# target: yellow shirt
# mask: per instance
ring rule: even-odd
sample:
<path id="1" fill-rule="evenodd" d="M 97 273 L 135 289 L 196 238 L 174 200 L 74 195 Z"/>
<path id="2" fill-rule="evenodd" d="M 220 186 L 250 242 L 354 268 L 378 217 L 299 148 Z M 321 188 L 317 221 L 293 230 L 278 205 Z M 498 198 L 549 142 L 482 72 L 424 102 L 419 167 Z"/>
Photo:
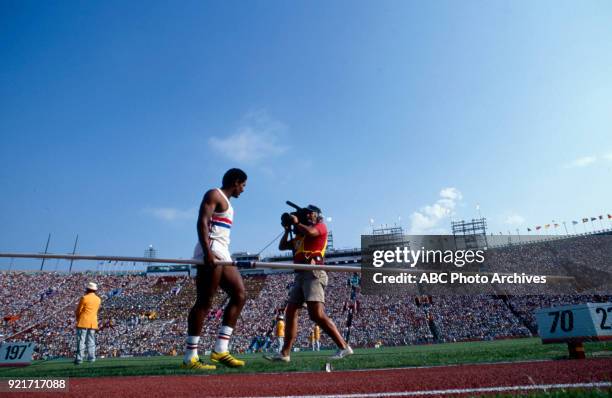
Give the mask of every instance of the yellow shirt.
<path id="1" fill-rule="evenodd" d="M 80 300 L 75 312 L 76 313 L 77 327 L 79 328 L 98 329 L 98 322 L 97 317 L 101 302 L 101 299 L 94 293 L 88 293 L 83 296 Z"/>
<path id="2" fill-rule="evenodd" d="M 285 337 L 285 322 L 282 320 L 278 320 L 276 326 L 276 336 L 279 337 Z"/>
<path id="3" fill-rule="evenodd" d="M 313 330 L 314 337 L 315 341 L 318 341 L 320 338 L 320 329 L 318 325 L 315 325 L 315 326 Z"/>

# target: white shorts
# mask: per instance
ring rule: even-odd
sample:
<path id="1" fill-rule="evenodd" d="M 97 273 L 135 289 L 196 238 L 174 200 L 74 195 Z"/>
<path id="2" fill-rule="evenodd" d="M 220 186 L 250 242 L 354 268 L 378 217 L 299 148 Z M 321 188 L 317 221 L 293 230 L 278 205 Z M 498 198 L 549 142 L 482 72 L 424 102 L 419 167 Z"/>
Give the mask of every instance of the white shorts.
<path id="1" fill-rule="evenodd" d="M 217 259 L 223 261 L 233 261 L 229 252 L 229 248 L 213 240 L 212 241 L 211 246 L 211 250 Z M 203 260 L 204 254 L 201 246 L 198 241 L 194 249 L 193 259 L 199 260 Z"/>

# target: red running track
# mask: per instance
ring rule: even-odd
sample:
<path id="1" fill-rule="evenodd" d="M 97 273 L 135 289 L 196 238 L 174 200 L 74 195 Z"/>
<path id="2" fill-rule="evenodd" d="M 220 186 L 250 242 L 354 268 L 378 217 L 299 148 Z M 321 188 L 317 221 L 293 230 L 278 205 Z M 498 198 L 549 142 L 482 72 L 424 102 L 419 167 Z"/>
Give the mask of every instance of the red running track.
<path id="1" fill-rule="evenodd" d="M 75 378 L 70 379 L 70 394 L 53 393 L 9 394 L 5 396 L 60 397 L 64 396 L 83 397 L 132 397 L 139 396 L 168 398 L 177 396 L 182 398 L 193 397 L 253 397 L 276 396 L 367 394 L 366 397 L 426 396 L 471 395 L 479 395 L 486 392 L 511 393 L 519 391 L 510 389 L 474 391 L 475 388 L 485 388 L 606 382 L 605 388 L 610 389 L 612 385 L 612 358 L 597 359 L 546 361 L 513 363 L 446 366 L 419 368 L 325 372 L 301 372 L 218 375 Z M 460 391 L 445 391 L 454 389 Z"/>

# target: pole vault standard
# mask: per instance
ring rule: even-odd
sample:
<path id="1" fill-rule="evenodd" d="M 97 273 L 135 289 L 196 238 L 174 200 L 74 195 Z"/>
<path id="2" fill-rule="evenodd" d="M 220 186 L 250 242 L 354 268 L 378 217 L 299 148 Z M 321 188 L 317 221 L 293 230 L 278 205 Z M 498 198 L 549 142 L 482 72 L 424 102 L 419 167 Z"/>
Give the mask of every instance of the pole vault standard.
<path id="1" fill-rule="evenodd" d="M 132 262 L 151 263 L 181 264 L 194 265 L 204 265 L 203 261 L 195 259 L 170 259 L 158 258 L 136 257 L 114 256 L 82 255 L 58 254 L 18 253 L 0 253 L 0 258 L 20 258 L 45 259 L 87 260 L 102 261 Z M 274 269 L 297 270 L 323 270 L 335 272 L 361 272 L 361 267 L 332 265 L 317 265 L 285 263 L 250 261 L 216 261 L 216 264 L 223 266 L 235 266 L 239 268 L 263 268 Z"/>

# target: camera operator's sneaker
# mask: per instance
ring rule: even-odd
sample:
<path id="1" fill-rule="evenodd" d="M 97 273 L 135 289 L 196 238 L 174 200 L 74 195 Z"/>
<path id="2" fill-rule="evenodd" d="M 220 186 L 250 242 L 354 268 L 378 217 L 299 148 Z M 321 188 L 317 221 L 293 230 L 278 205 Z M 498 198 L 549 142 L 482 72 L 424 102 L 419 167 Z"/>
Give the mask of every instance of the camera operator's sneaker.
<path id="1" fill-rule="evenodd" d="M 281 353 L 277 353 L 273 355 L 264 355 L 263 358 L 270 361 L 275 362 L 283 362 L 287 363 L 290 362 L 290 356 L 283 356 Z"/>
<path id="2" fill-rule="evenodd" d="M 348 356 L 353 354 L 353 351 L 351 347 L 347 345 L 346 348 L 342 349 L 338 349 L 334 355 L 330 357 L 328 358 L 332 360 L 337 360 L 342 359 Z"/>

